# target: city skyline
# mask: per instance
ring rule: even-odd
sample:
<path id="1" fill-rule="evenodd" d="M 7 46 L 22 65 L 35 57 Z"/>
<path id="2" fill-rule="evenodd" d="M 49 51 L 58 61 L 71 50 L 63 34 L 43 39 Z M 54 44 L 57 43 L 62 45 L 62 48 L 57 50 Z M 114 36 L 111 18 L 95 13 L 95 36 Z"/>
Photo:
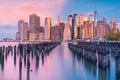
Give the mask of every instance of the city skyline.
<path id="1" fill-rule="evenodd" d="M 0 34 L 2 34 L 0 38 L 1 39 L 7 37 L 15 39 L 15 32 L 17 32 L 17 21 L 20 19 L 22 19 L 26 21 L 26 22 L 30 22 L 28 20 L 29 17 L 27 16 L 33 13 L 38 14 L 39 17 L 40 15 L 41 20 L 41 24 L 44 25 L 44 18 L 47 17 L 51 17 L 53 25 L 56 24 L 57 24 L 57 17 L 60 16 L 62 22 L 66 22 L 67 20 L 68 15 L 73 15 L 75 13 L 79 14 L 77 15 L 84 14 L 86 16 L 90 15 L 88 14 L 93 14 L 95 7 L 97 8 L 99 16 L 98 20 L 101 20 L 104 16 L 107 20 L 107 23 L 110 23 L 112 17 L 115 17 L 115 20 L 118 22 L 120 22 L 119 15 L 118 15 L 120 12 L 119 10 L 117 10 L 120 3 L 120 1 L 116 0 L 90 0 L 78 1 L 74 2 L 73 0 L 51 0 L 53 1 L 45 0 L 39 0 L 33 1 L 29 0 L 25 1 L 19 1 L 15 0 L 11 1 L 6 0 L 1 2 L 2 4 L 0 8 L 1 13 L 0 17 Z M 9 16 L 7 12 L 7 11 L 9 11 Z M 85 4 L 89 2 L 89 4 Z M 115 10 L 117 11 L 112 11 Z"/>

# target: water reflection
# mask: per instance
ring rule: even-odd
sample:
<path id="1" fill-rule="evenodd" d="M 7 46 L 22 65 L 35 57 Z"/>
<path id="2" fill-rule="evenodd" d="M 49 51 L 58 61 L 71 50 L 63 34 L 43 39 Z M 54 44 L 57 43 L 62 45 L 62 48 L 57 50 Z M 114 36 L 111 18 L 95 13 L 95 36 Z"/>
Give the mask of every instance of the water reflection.
<path id="1" fill-rule="evenodd" d="M 14 66 L 16 66 L 16 46 L 14 46 Z"/>
<path id="2" fill-rule="evenodd" d="M 39 56 L 36 56 L 36 72 L 39 68 Z"/>
<path id="3" fill-rule="evenodd" d="M 120 80 L 120 54 L 117 54 L 115 61 L 116 66 L 115 64 L 116 67 L 115 70 L 116 68 L 116 74 L 115 72 L 116 76 L 116 79 L 119 80 Z"/>
<path id="4" fill-rule="evenodd" d="M 26 53 L 24 56 L 24 65 L 26 68 Z"/>
<path id="5" fill-rule="evenodd" d="M 31 59 L 27 58 L 27 80 L 30 80 L 30 60 Z"/>
<path id="6" fill-rule="evenodd" d="M 104 70 L 89 62 L 87 60 L 80 56 L 74 53 L 73 53 L 68 49 L 67 44 L 68 43 L 64 43 L 54 49 L 48 53 L 40 53 L 41 51 L 37 50 L 31 51 L 27 50 L 27 48 L 22 48 L 21 50 L 17 50 L 17 46 L 15 47 L 14 45 L 13 54 L 15 56 L 11 57 L 9 56 L 12 56 L 8 54 L 12 54 L 12 52 L 4 51 L 6 52 L 4 56 L 5 56 L 5 59 L 1 57 L 0 58 L 0 64 L 1 68 L 0 73 L 0 80 L 1 80 L 1 76 L 2 76 L 2 80 L 8 80 L 8 79 L 5 78 L 8 77 L 9 79 L 10 80 L 18 80 L 16 79 L 23 80 L 55 80 L 53 79 L 58 80 L 115 80 L 120 79 L 116 76 L 115 78 L 114 75 L 117 74 L 118 74 L 119 77 L 120 74 L 117 73 L 120 72 L 120 59 L 118 56 L 116 60 L 114 60 L 113 55 L 111 61 L 111 62 L 117 65 L 115 67 L 112 63 L 111 67 L 106 70 Z M 13 66 L 9 66 L 8 68 L 8 65 L 12 64 L 13 62 Z M 10 73 L 7 73 L 7 69 L 9 71 Z M 16 76 L 11 75 L 10 72 L 11 73 L 15 75 Z M 112 71 L 116 70 L 116 72 L 115 73 Z M 1 72 L 5 72 L 2 74 L 1 73 Z M 6 59 L 7 61 L 3 61 Z M 19 55 L 19 56 L 17 55 L 18 53 Z M 7 56 L 7 59 L 6 58 Z M 14 66 L 16 67 L 13 67 Z M 12 77 L 14 78 L 11 78 Z"/>
<path id="7" fill-rule="evenodd" d="M 43 53 L 41 59 L 42 57 L 42 65 L 44 65 L 44 56 Z"/>
<path id="8" fill-rule="evenodd" d="M 0 58 L 1 70 L 3 73 L 4 69 L 4 56 L 2 56 L 1 60 Z"/>
<path id="9" fill-rule="evenodd" d="M 22 80 L 22 57 L 20 57 L 19 60 L 19 80 Z"/>

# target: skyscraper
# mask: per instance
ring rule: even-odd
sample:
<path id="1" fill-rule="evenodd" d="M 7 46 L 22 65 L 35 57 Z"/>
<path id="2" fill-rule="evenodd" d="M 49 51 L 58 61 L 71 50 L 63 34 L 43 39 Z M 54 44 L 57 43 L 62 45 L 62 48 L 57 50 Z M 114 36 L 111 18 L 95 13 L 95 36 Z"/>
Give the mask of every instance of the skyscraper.
<path id="1" fill-rule="evenodd" d="M 93 23 L 94 19 L 93 15 L 91 14 L 89 17 L 89 22 L 92 23 Z"/>
<path id="2" fill-rule="evenodd" d="M 27 23 L 23 20 L 19 20 L 18 23 L 18 31 L 16 35 L 16 36 L 18 40 L 19 41 L 23 41 L 28 40 L 28 23 Z"/>
<path id="3" fill-rule="evenodd" d="M 18 31 L 20 36 L 19 40 L 20 38 L 20 41 L 23 41 L 23 34 L 24 24 L 24 20 L 19 20 L 18 23 Z"/>
<path id="4" fill-rule="evenodd" d="M 20 33 L 18 32 L 16 32 L 16 40 L 19 41 L 20 41 Z"/>
<path id="5" fill-rule="evenodd" d="M 77 39 L 78 35 L 78 27 L 80 27 L 79 24 L 79 18 L 78 14 L 74 14 L 73 22 L 73 26 L 74 32 L 73 31 L 74 35 L 74 39 Z"/>
<path id="6" fill-rule="evenodd" d="M 50 29 L 52 25 L 51 22 L 51 17 L 46 17 L 45 20 L 45 26 L 44 24 L 45 29 L 44 36 L 45 36 L 45 40 L 50 40 Z"/>
<path id="7" fill-rule="evenodd" d="M 39 32 L 40 22 L 40 17 L 35 14 L 33 14 L 29 16 L 30 29 L 31 34 L 32 33 L 36 33 Z"/>
<path id="8" fill-rule="evenodd" d="M 97 38 L 104 38 L 105 37 L 107 25 L 106 22 L 102 21 L 98 21 L 97 26 Z"/>
<path id="9" fill-rule="evenodd" d="M 84 15 L 82 14 L 80 14 L 80 26 L 83 26 L 84 24 Z"/>
<path id="10" fill-rule="evenodd" d="M 72 23 L 71 34 L 71 38 L 73 41 L 74 37 L 74 18 L 72 18 Z"/>
<path id="11" fill-rule="evenodd" d="M 39 40 L 44 40 L 44 27 L 42 25 L 39 30 Z"/>
<path id="12" fill-rule="evenodd" d="M 84 24 L 84 35 L 83 39 L 92 39 L 93 37 L 93 27 L 92 23 L 88 22 L 90 21 L 85 21 Z"/>
<path id="13" fill-rule="evenodd" d="M 72 26 L 72 39 L 77 39 L 79 33 L 78 32 L 78 27 L 80 27 L 79 21 L 79 17 L 78 14 L 74 14 L 73 20 L 72 23 L 73 21 Z"/>
<path id="14" fill-rule="evenodd" d="M 68 23 L 70 27 L 71 35 L 71 39 L 73 39 L 73 25 L 72 27 L 73 23 L 72 25 L 73 22 L 72 15 L 69 15 L 68 18 Z"/>
<path id="15" fill-rule="evenodd" d="M 40 22 L 40 17 L 35 14 L 33 14 L 29 16 L 29 25 L 30 23 L 29 32 L 29 39 L 32 40 L 37 40 L 39 38 L 39 34 Z"/>
<path id="16" fill-rule="evenodd" d="M 65 26 L 65 23 L 63 22 L 62 21 L 59 25 L 59 26 L 61 30 L 61 40 L 63 40 L 63 34 Z"/>
<path id="17" fill-rule="evenodd" d="M 112 25 L 114 25 L 115 21 L 115 19 L 116 18 L 112 17 L 111 22 Z"/>
<path id="18" fill-rule="evenodd" d="M 64 35 L 63 40 L 71 40 L 71 31 L 69 23 L 67 22 L 64 29 L 64 33 L 62 34 L 64 34 L 63 37 Z"/>
<path id="19" fill-rule="evenodd" d="M 68 23 L 71 29 L 72 27 L 72 15 L 69 15 L 68 18 Z"/>
<path id="20" fill-rule="evenodd" d="M 88 17 L 91 17 L 89 19 L 90 29 L 89 27 L 91 39 L 95 38 L 94 37 L 94 18 L 92 14 Z"/>
<path id="21" fill-rule="evenodd" d="M 58 18 L 58 27 L 60 23 L 61 22 L 60 17 L 59 15 Z"/>
<path id="22" fill-rule="evenodd" d="M 23 34 L 24 36 L 23 35 L 24 40 L 28 40 L 28 23 L 26 21 L 24 24 Z"/>
<path id="23" fill-rule="evenodd" d="M 80 24 L 81 34 L 81 38 L 85 39 L 84 38 L 85 34 L 84 21 L 84 15 L 82 14 L 80 14 Z"/>
<path id="24" fill-rule="evenodd" d="M 61 39 L 61 28 L 57 26 L 52 26 L 51 29 L 51 34 L 50 32 L 51 38 L 51 40 L 54 41 L 60 41 Z"/>
<path id="25" fill-rule="evenodd" d="M 98 16 L 98 12 L 95 8 L 94 15 L 94 38 L 98 37 L 97 36 L 97 28 Z"/>

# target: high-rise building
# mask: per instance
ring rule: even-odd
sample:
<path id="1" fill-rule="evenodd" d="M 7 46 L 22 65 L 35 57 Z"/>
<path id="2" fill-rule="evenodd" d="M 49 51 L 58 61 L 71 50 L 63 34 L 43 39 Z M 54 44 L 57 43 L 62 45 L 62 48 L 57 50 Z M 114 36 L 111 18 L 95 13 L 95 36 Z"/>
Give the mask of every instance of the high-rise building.
<path id="1" fill-rule="evenodd" d="M 98 16 L 98 12 L 95 8 L 94 15 L 94 38 L 98 37 L 97 36 L 97 28 Z"/>
<path id="2" fill-rule="evenodd" d="M 89 21 L 90 29 L 90 36 L 92 40 L 94 37 L 94 18 L 92 14 L 88 17 L 90 17 Z"/>
<path id="3" fill-rule="evenodd" d="M 61 39 L 61 28 L 57 26 L 52 26 L 51 29 L 51 35 L 50 33 L 51 37 L 51 40 L 54 41 L 60 41 Z"/>
<path id="4" fill-rule="evenodd" d="M 39 30 L 39 40 L 44 40 L 44 27 L 42 25 Z"/>
<path id="5" fill-rule="evenodd" d="M 71 40 L 71 31 L 69 23 L 67 22 L 65 26 L 63 35 L 63 37 L 64 35 L 63 40 Z"/>
<path id="6" fill-rule="evenodd" d="M 39 35 L 40 21 L 40 17 L 35 14 L 33 14 L 29 16 L 29 25 L 30 23 L 29 32 L 29 40 L 35 40 L 39 39 Z"/>
<path id="7" fill-rule="evenodd" d="M 86 16 L 84 16 L 84 22 L 89 21 L 88 17 Z"/>
<path id="8" fill-rule="evenodd" d="M 60 17 L 59 15 L 58 18 L 58 27 L 60 23 L 61 22 Z"/>
<path id="9" fill-rule="evenodd" d="M 111 22 L 111 28 L 113 29 L 115 25 L 115 19 L 116 18 L 112 17 Z"/>
<path id="10" fill-rule="evenodd" d="M 24 40 L 28 40 L 28 23 L 26 21 L 24 24 L 23 34 L 24 36 L 23 35 Z"/>
<path id="11" fill-rule="evenodd" d="M 94 19 L 93 15 L 91 14 L 89 17 L 89 23 L 93 23 Z"/>
<path id="12" fill-rule="evenodd" d="M 68 23 L 71 29 L 72 27 L 72 15 L 69 15 L 68 18 Z"/>
<path id="13" fill-rule="evenodd" d="M 107 24 L 103 21 L 98 21 L 97 26 L 97 38 L 104 38 L 106 33 Z"/>
<path id="14" fill-rule="evenodd" d="M 63 40 L 63 34 L 65 26 L 65 23 L 63 22 L 62 21 L 59 25 L 59 26 L 61 30 L 61 40 Z"/>
<path id="15" fill-rule="evenodd" d="M 19 41 L 20 41 L 20 32 L 17 32 L 16 35 L 16 40 Z"/>
<path id="16" fill-rule="evenodd" d="M 20 41 L 23 41 L 23 34 L 24 24 L 24 20 L 19 20 L 18 23 L 18 31 L 20 36 L 19 40 L 20 38 Z"/>
<path id="17" fill-rule="evenodd" d="M 44 26 L 45 30 L 44 35 L 45 39 L 44 37 L 45 40 L 50 40 L 50 29 L 52 25 L 51 22 L 51 18 L 50 17 L 46 17 L 45 20 L 45 24 Z"/>
<path id="18" fill-rule="evenodd" d="M 85 21 L 84 24 L 84 32 L 83 39 L 92 39 L 93 37 L 93 23 L 88 22 L 90 21 Z"/>
<path id="19" fill-rule="evenodd" d="M 80 26 L 83 26 L 84 24 L 84 15 L 82 14 L 80 14 Z"/>
<path id="20" fill-rule="evenodd" d="M 40 28 L 40 32 L 39 30 L 40 33 L 44 33 L 44 27 L 42 25 Z"/>
<path id="21" fill-rule="evenodd" d="M 113 33 L 117 33 L 118 32 L 117 28 L 118 30 L 118 25 L 115 21 L 115 19 L 116 18 L 112 17 L 110 25 L 110 28 Z"/>
<path id="22" fill-rule="evenodd" d="M 29 16 L 30 29 L 30 33 L 38 33 L 39 32 L 40 22 L 40 17 L 35 14 L 33 14 Z"/>
<path id="23" fill-rule="evenodd" d="M 72 31 L 72 39 L 77 39 L 78 35 L 78 27 L 80 27 L 79 24 L 79 18 L 78 14 L 74 14 L 73 20 Z"/>
<path id="24" fill-rule="evenodd" d="M 81 34 L 81 38 L 85 39 L 84 38 L 84 34 L 85 36 L 84 32 L 85 34 L 84 23 L 84 15 L 82 14 L 80 14 L 80 24 Z"/>
<path id="25" fill-rule="evenodd" d="M 69 15 L 68 18 L 68 23 L 70 27 L 71 35 L 71 39 L 73 39 L 73 29 L 74 31 L 73 26 L 73 20 L 72 15 Z"/>
<path id="26" fill-rule="evenodd" d="M 80 16 L 76 15 L 75 19 L 75 23 L 74 27 L 75 25 L 74 32 L 75 30 L 74 37 L 76 39 L 78 39 L 80 34 L 80 32 L 79 34 L 80 30 L 79 26 L 80 28 L 79 21 L 79 17 Z"/>
<path id="27" fill-rule="evenodd" d="M 17 38 L 15 38 L 19 41 L 23 41 L 28 40 L 28 23 L 27 23 L 23 20 L 19 20 L 18 23 L 18 33 L 17 31 L 16 35 Z"/>

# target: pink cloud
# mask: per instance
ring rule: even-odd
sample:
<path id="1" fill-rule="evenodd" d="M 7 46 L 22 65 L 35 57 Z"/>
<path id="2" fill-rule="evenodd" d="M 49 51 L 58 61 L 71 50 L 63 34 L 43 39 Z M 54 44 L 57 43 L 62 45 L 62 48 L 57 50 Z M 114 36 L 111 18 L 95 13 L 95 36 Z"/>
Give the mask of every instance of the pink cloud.
<path id="1" fill-rule="evenodd" d="M 3 4 L 0 7 L 0 24 L 17 24 L 17 22 L 19 19 L 23 19 L 27 21 L 27 23 L 29 19 L 29 15 L 33 13 L 34 13 L 38 14 L 41 18 L 41 22 L 44 22 L 45 17 L 47 16 L 51 16 L 54 22 L 54 20 L 56 20 L 58 15 L 61 11 L 63 7 L 63 3 L 66 1 L 62 0 L 33 0 L 35 1 L 31 0 L 25 0 L 27 1 L 23 0 L 19 1 L 20 0 L 14 0 L 10 1 L 6 0 L 1 2 Z"/>

